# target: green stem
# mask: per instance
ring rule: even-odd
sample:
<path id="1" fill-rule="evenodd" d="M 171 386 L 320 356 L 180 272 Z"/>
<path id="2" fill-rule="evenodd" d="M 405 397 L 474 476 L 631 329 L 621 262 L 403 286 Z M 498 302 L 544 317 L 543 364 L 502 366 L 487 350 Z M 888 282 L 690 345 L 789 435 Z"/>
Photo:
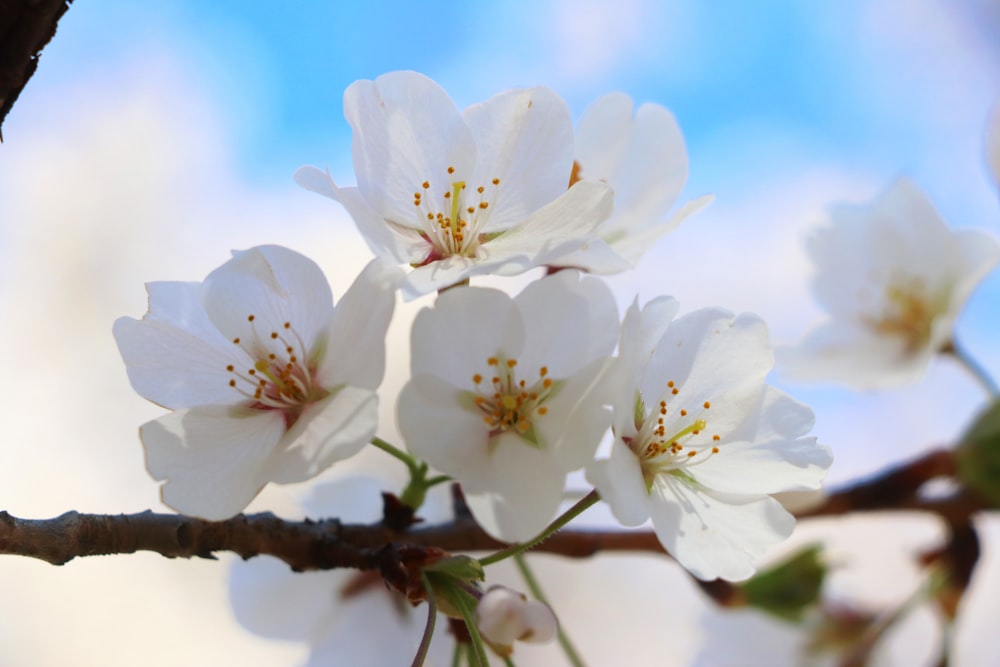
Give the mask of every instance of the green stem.
<path id="1" fill-rule="evenodd" d="M 1000 397 L 1000 388 L 992 377 L 968 352 L 963 346 L 959 345 L 953 337 L 952 340 L 942 349 L 942 353 L 950 355 L 972 375 L 981 385 L 990 396 L 995 398 Z"/>
<path id="2" fill-rule="evenodd" d="M 527 587 L 535 598 L 552 608 L 533 573 L 527 563 L 526 558 L 523 554 L 514 555 L 514 561 Z M 570 664 L 574 667 L 587 667 L 570 639 L 563 629 L 562 623 L 557 624 L 557 634 L 558 640 Z"/>
<path id="3" fill-rule="evenodd" d="M 420 468 L 419 464 L 415 458 L 384 440 L 376 436 L 371 440 L 371 444 L 404 463 L 408 468 L 412 474 Z"/>
<path id="4" fill-rule="evenodd" d="M 450 600 L 462 615 L 471 640 L 469 649 L 472 656 L 475 656 L 475 663 L 477 667 L 489 667 L 489 660 L 485 650 L 484 643 L 475 620 L 475 610 L 469 604 L 471 596 L 452 585 L 454 595 L 449 596 Z"/>
<path id="5" fill-rule="evenodd" d="M 525 543 L 515 545 L 480 559 L 480 564 L 486 566 L 523 553 L 538 545 L 567 524 L 599 501 L 600 497 L 596 490 L 593 490 L 585 496 L 554 521 L 536 537 Z"/>
<path id="6" fill-rule="evenodd" d="M 451 667 L 461 667 L 466 652 L 465 649 L 465 644 L 456 640 L 453 653 Z"/>
<path id="7" fill-rule="evenodd" d="M 427 623 L 411 667 L 422 667 L 426 658 L 434 631 L 436 622 L 437 610 L 436 600 L 430 583 L 425 574 L 421 577 L 424 590 L 427 594 L 428 614 Z"/>

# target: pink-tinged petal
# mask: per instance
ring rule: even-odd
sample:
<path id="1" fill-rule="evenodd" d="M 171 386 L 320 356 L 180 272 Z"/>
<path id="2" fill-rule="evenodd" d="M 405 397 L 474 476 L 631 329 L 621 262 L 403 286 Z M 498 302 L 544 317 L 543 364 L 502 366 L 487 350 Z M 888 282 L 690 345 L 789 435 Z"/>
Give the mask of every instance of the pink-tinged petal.
<path id="1" fill-rule="evenodd" d="M 381 383 L 385 370 L 385 340 L 396 302 L 396 289 L 403 277 L 402 270 L 378 260 L 369 263 L 336 305 L 325 343 L 325 353 L 317 370 L 317 380 L 322 387 L 335 387 L 345 384 L 374 391 Z"/>
<path id="2" fill-rule="evenodd" d="M 794 528 L 795 520 L 777 501 L 768 496 L 747 496 L 719 493 L 691 485 L 671 475 L 658 475 L 654 484 L 651 511 L 655 531 L 661 543 L 693 575 L 703 580 L 720 578 L 732 581 L 745 580 L 754 574 L 756 562 L 770 547 L 789 536 Z"/>
<path id="3" fill-rule="evenodd" d="M 597 358 L 611 355 L 616 343 L 619 319 L 614 296 L 604 282 L 594 278 L 583 277 L 576 271 L 566 270 L 530 283 L 514 300 L 525 322 L 535 324 L 528 329 L 530 335 L 525 349 L 518 359 L 529 375 L 544 364 L 553 378 L 568 377 Z"/>
<path id="4" fill-rule="evenodd" d="M 600 224 L 611 212 L 613 205 L 613 192 L 606 184 L 580 181 L 558 198 L 535 212 L 518 226 L 482 246 L 478 260 L 492 267 L 490 272 L 502 275 L 514 275 L 534 266 L 554 263 L 561 258 L 579 248 L 591 238 Z"/>
<path id="5" fill-rule="evenodd" d="M 430 248 L 429 244 L 417 233 L 389 225 L 381 214 L 369 205 L 356 187 L 341 188 L 336 185 L 328 171 L 322 171 L 315 167 L 305 166 L 295 172 L 294 179 L 302 187 L 332 199 L 341 204 L 351 216 L 369 247 L 377 257 L 399 263 L 418 263 L 425 258 Z"/>
<path id="6" fill-rule="evenodd" d="M 414 193 L 423 192 L 422 182 L 430 182 L 429 192 L 442 194 L 450 190 L 453 181 L 469 179 L 476 159 L 476 147 L 472 135 L 451 99 L 440 86 L 425 76 L 414 72 L 400 71 L 382 75 L 374 81 L 357 81 L 348 88 L 344 96 L 345 115 L 353 130 L 352 150 L 359 192 L 381 216 L 398 224 L 421 228 L 420 213 L 413 204 Z M 448 174 L 448 167 L 454 168 L 454 174 Z"/>
<path id="7" fill-rule="evenodd" d="M 294 251 L 278 246 L 262 246 L 235 253 L 233 258 L 211 273 L 202 285 L 206 313 L 222 333 L 231 340 L 239 338 L 244 348 L 256 349 L 258 343 L 267 348 L 278 347 L 283 354 L 285 345 L 294 347 L 303 360 L 320 335 L 324 335 L 333 312 L 333 300 L 329 285 L 322 271 L 313 261 Z"/>
<path id="8" fill-rule="evenodd" d="M 490 445 L 488 428 L 481 415 L 463 406 L 459 391 L 453 386 L 433 375 L 413 375 L 401 391 L 397 403 L 397 424 L 409 451 L 442 472 L 455 477 L 464 484 L 479 486 L 485 484 L 489 474 L 489 457 Z"/>
<path id="9" fill-rule="evenodd" d="M 156 480 L 166 480 L 161 490 L 163 502 L 180 513 L 210 520 L 224 520 L 241 512 L 269 480 L 269 463 L 285 430 L 284 418 L 277 411 L 259 411 L 235 407 L 209 406 L 174 412 L 142 426 L 140 435 L 145 451 L 147 469 Z"/>
<path id="10" fill-rule="evenodd" d="M 279 483 L 295 483 L 311 479 L 336 462 L 357 454 L 374 437 L 378 422 L 378 399 L 375 391 L 347 386 L 339 389 L 332 395 L 318 402 L 307 405 L 283 439 L 281 452 L 274 459 L 268 471 L 269 480 Z"/>
<path id="11" fill-rule="evenodd" d="M 489 232 L 499 231 L 519 225 L 528 215 L 560 196 L 567 189 L 573 164 L 573 132 L 571 118 L 565 102 L 550 89 L 539 87 L 503 92 L 483 103 L 470 106 L 463 115 L 476 144 L 478 160 L 469 186 L 489 186 L 495 178 L 501 181 L 496 189 L 497 197 L 490 205 Z"/>
<path id="12" fill-rule="evenodd" d="M 462 482 L 468 504 L 475 518 L 485 531 L 497 538 L 509 542 L 525 542 L 539 533 L 555 518 L 562 500 L 566 474 L 544 450 L 530 446 L 517 436 L 507 433 L 494 438 L 492 451 L 486 459 L 487 469 L 481 479 L 467 482 L 464 477 L 456 478 Z"/>
<path id="13" fill-rule="evenodd" d="M 475 275 L 482 275 L 491 273 L 491 265 L 472 258 L 459 255 L 454 255 L 417 267 L 408 273 L 401 287 L 404 298 L 409 301 L 424 295 L 453 286 Z"/>
<path id="14" fill-rule="evenodd" d="M 234 404 L 244 401 L 245 397 L 229 386 L 230 375 L 226 368 L 231 364 L 243 366 L 250 363 L 243 350 L 232 349 L 217 331 L 206 338 L 189 327 L 177 326 L 157 317 L 151 317 L 152 312 L 141 320 L 124 317 L 117 320 L 113 327 L 113 333 L 126 367 L 131 386 L 143 397 L 168 409 L 178 409 L 207 404 Z M 155 283 L 148 286 L 152 294 L 158 291 Z"/>
<path id="15" fill-rule="evenodd" d="M 488 358 L 502 354 L 510 358 L 520 358 L 525 344 L 524 321 L 513 300 L 503 292 L 494 289 L 461 287 L 450 290 L 440 295 L 433 307 L 422 309 L 415 319 L 411 334 L 412 342 L 411 369 L 414 376 L 425 373 L 434 375 L 458 389 L 473 390 L 472 376 L 476 373 L 486 374 Z"/>
<path id="16" fill-rule="evenodd" d="M 650 497 L 647 492 L 640 462 L 637 456 L 623 443 L 616 441 L 612 447 L 610 458 L 596 461 L 587 466 L 586 479 L 593 485 L 600 495 L 602 500 L 607 503 L 616 519 L 624 526 L 638 526 L 650 518 Z"/>
<path id="17" fill-rule="evenodd" d="M 230 572 L 229 581 L 230 602 L 237 622 L 249 631 L 267 638 L 294 641 L 308 641 L 329 612 L 332 594 L 351 577 L 349 569 L 339 572 L 315 571 L 293 572 L 285 562 L 267 555 L 236 563 Z"/>

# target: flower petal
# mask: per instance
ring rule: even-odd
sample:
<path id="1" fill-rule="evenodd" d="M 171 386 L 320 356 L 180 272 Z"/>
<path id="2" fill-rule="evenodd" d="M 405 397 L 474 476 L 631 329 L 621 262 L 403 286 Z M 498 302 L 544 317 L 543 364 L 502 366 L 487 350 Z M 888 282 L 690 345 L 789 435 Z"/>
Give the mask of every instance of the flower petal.
<path id="1" fill-rule="evenodd" d="M 525 340 L 524 321 L 513 300 L 502 291 L 486 288 L 467 288 L 463 287 L 450 290 L 440 295 L 433 307 L 422 309 L 415 319 L 411 335 L 412 344 L 411 365 L 413 376 L 428 372 L 446 381 L 454 388 L 471 390 L 473 373 L 486 373 L 488 358 L 503 354 L 510 358 L 519 358 L 524 350 Z"/>
<path id="2" fill-rule="evenodd" d="M 573 128 L 568 108 L 563 100 L 551 90 L 543 87 L 513 90 L 501 93 L 483 103 L 471 106 L 463 114 L 476 144 L 478 158 L 470 186 L 488 185 L 498 178 L 497 199 L 491 204 L 488 231 L 493 232 L 511 228 L 520 224 L 528 215 L 557 198 L 568 189 L 573 162 Z"/>
<path id="3" fill-rule="evenodd" d="M 796 521 L 777 501 L 768 496 L 745 496 L 715 492 L 683 482 L 679 478 L 668 475 L 658 475 L 654 484 L 651 511 L 655 531 L 662 544 L 693 575 L 703 580 L 720 578 L 732 581 L 745 580 L 754 574 L 756 561 L 773 545 L 790 535 Z"/>
<path id="4" fill-rule="evenodd" d="M 527 445 L 517 436 L 509 433 L 495 437 L 487 462 L 488 467 L 478 485 L 461 478 L 467 502 L 475 518 L 485 531 L 499 539 L 510 542 L 521 542 L 529 540 L 542 531 L 555 517 L 562 500 L 566 474 L 544 450 Z"/>
<path id="5" fill-rule="evenodd" d="M 346 91 L 344 97 L 345 115 L 353 130 L 352 150 L 359 191 L 366 201 L 384 218 L 401 225 L 422 228 L 413 203 L 414 193 L 422 191 L 422 182 L 430 182 L 429 192 L 450 192 L 453 180 L 463 180 L 471 176 L 476 157 L 476 146 L 468 127 L 447 93 L 434 81 L 417 72 L 399 71 L 382 75 L 374 81 L 356 81 Z M 455 174 L 449 174 L 448 167 L 454 168 Z"/>
<path id="6" fill-rule="evenodd" d="M 375 391 L 347 386 L 338 390 L 332 395 L 318 402 L 307 405 L 284 438 L 282 450 L 269 470 L 269 480 L 279 483 L 295 483 L 311 479 L 335 463 L 357 454 L 374 437 L 378 423 L 378 399 Z"/>
<path id="7" fill-rule="evenodd" d="M 163 502 L 180 513 L 210 520 L 223 520 L 236 515 L 246 507 L 269 479 L 269 464 L 285 430 L 284 419 L 278 411 L 259 411 L 236 407 L 208 406 L 174 412 L 142 426 L 140 435 L 145 451 L 147 469 L 156 480 L 167 480 L 161 490 Z"/>
<path id="8" fill-rule="evenodd" d="M 243 396 L 233 391 L 229 384 L 230 375 L 226 369 L 229 364 L 249 364 L 245 351 L 235 348 L 209 321 L 202 308 L 198 283 L 157 282 L 146 284 L 149 295 L 149 310 L 142 320 L 124 317 L 114 322 L 113 333 L 126 367 L 131 384 L 140 395 L 168 409 L 176 409 L 208 404 L 233 404 L 244 400 Z"/>
<path id="9" fill-rule="evenodd" d="M 385 370 L 385 340 L 396 302 L 396 289 L 403 277 L 402 270 L 378 260 L 369 263 L 336 305 L 325 342 L 325 353 L 317 370 L 317 379 L 321 386 L 334 387 L 346 384 L 356 387 L 374 390 L 381 384 Z"/>
<path id="10" fill-rule="evenodd" d="M 312 166 L 304 166 L 295 172 L 294 179 L 302 187 L 332 199 L 341 204 L 351 216 L 369 247 L 377 257 L 399 263 L 417 263 L 424 259 L 428 251 L 428 244 L 417 234 L 404 234 L 401 229 L 388 225 L 384 217 L 369 204 L 355 187 L 340 188 L 334 182 L 328 171 L 322 171 Z"/>
<path id="11" fill-rule="evenodd" d="M 281 340 L 288 336 L 288 345 L 305 348 L 300 354 L 312 349 L 318 337 L 326 331 L 333 313 L 333 299 L 328 283 L 320 268 L 311 260 L 296 252 L 279 246 L 262 246 L 234 253 L 233 258 L 211 273 L 202 285 L 206 313 L 223 335 L 232 340 L 238 338 L 247 346 L 251 340 L 266 344 L 273 332 L 278 332 Z M 290 323 L 292 333 L 285 332 L 284 323 Z"/>
<path id="12" fill-rule="evenodd" d="M 409 451 L 442 472 L 457 478 L 465 485 L 481 486 L 487 483 L 489 472 L 489 455 L 490 445 L 488 428 L 479 414 L 461 407 L 458 389 L 445 381 L 432 375 L 423 374 L 413 376 L 401 391 L 397 403 L 397 418 L 398 426 Z"/>
<path id="13" fill-rule="evenodd" d="M 285 562 L 270 556 L 263 555 L 245 562 L 237 562 L 230 571 L 229 582 L 230 602 L 237 622 L 251 632 L 268 638 L 295 641 L 308 641 L 329 612 L 331 593 L 350 577 L 348 569 L 340 572 L 317 571 L 293 572 Z"/>
<path id="14" fill-rule="evenodd" d="M 627 446 L 617 441 L 612 447 L 610 458 L 595 461 L 586 468 L 586 480 L 596 488 L 602 500 L 606 502 L 617 520 L 624 526 L 638 526 L 650 518 L 650 497 L 646 489 L 639 459 Z"/>

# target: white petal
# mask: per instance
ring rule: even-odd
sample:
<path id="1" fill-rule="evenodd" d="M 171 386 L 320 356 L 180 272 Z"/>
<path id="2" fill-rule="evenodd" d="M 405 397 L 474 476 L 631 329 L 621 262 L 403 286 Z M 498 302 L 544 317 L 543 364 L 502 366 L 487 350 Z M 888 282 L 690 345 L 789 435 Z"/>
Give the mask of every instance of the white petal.
<path id="1" fill-rule="evenodd" d="M 639 525 L 650 518 L 650 497 L 647 492 L 639 460 L 625 444 L 617 440 L 612 447 L 610 458 L 596 461 L 586 468 L 586 478 L 597 490 L 603 501 L 607 503 L 615 517 L 622 525 L 630 527 Z"/>
<path id="2" fill-rule="evenodd" d="M 815 438 L 801 438 L 793 440 L 775 440 L 759 443 L 742 442 L 723 445 L 718 454 L 705 461 L 689 472 L 705 487 L 729 493 L 748 494 L 767 494 L 786 491 L 798 491 L 819 489 L 832 460 L 832 454 L 828 447 L 818 445 Z"/>
<path id="3" fill-rule="evenodd" d="M 228 339 L 240 338 L 246 346 L 251 339 L 267 342 L 272 331 L 285 335 L 284 323 L 291 323 L 290 346 L 301 340 L 307 349 L 299 353 L 307 355 L 320 334 L 325 333 L 333 313 L 332 294 L 323 272 L 313 261 L 294 251 L 278 246 L 260 246 L 246 251 L 234 253 L 234 257 L 209 275 L 202 286 L 206 313 Z M 252 323 L 248 319 L 251 314 L 255 317 Z M 283 353 L 284 344 L 278 343 Z"/>
<path id="4" fill-rule="evenodd" d="M 434 467 L 466 484 L 481 485 L 489 478 L 489 431 L 481 416 L 461 406 L 458 390 L 446 382 L 431 375 L 414 375 L 401 391 L 397 403 L 397 416 L 398 426 L 409 451 Z"/>
<path id="5" fill-rule="evenodd" d="M 395 232 L 393 227 L 387 224 L 385 218 L 364 199 L 356 187 L 341 188 L 336 185 L 328 171 L 322 171 L 315 167 L 305 166 L 295 172 L 294 179 L 300 186 L 339 202 L 350 214 L 369 247 L 377 257 L 399 263 L 410 263 L 422 261 L 426 255 L 428 248 L 426 243 L 416 237 L 403 235 Z"/>
<path id="6" fill-rule="evenodd" d="M 278 411 L 264 411 L 214 406 L 177 411 L 141 426 L 140 435 L 145 451 L 147 469 L 156 480 L 167 480 L 161 490 L 163 502 L 180 513 L 212 520 L 228 519 L 242 511 L 269 479 L 269 463 L 285 430 L 284 419 Z"/>
<path id="7" fill-rule="evenodd" d="M 624 157 L 629 146 L 629 134 L 631 129 L 634 104 L 631 97 L 621 92 L 615 92 L 603 96 L 588 106 L 577 124 L 575 143 L 575 158 L 581 167 L 583 177 L 598 180 L 603 179 L 608 181 Z"/>
<path id="8" fill-rule="evenodd" d="M 773 545 L 790 535 L 796 520 L 770 496 L 743 496 L 718 493 L 691 486 L 670 475 L 658 475 L 653 489 L 654 499 L 651 510 L 655 531 L 663 546 L 693 575 L 704 580 L 720 578 L 732 581 L 745 580 L 754 574 L 757 560 Z"/>
<path id="9" fill-rule="evenodd" d="M 500 179 L 496 201 L 491 204 L 488 230 L 493 231 L 508 229 L 520 224 L 528 215 L 557 198 L 568 189 L 573 160 L 573 132 L 571 118 L 565 102 L 550 89 L 538 88 L 506 91 L 483 103 L 471 106 L 463 114 L 476 143 L 478 161 L 470 186 L 489 185 L 495 177 Z"/>
<path id="10" fill-rule="evenodd" d="M 463 484 L 468 504 L 475 518 L 485 531 L 499 539 L 510 542 L 524 542 L 536 536 L 555 518 L 562 499 L 566 475 L 545 450 L 534 448 L 515 435 L 507 433 L 494 438 L 493 450 L 488 457 L 488 470 L 480 485 Z"/>
<path id="11" fill-rule="evenodd" d="M 797 347 L 779 349 L 778 356 L 780 370 L 790 377 L 802 380 L 826 380 L 863 390 L 888 388 L 916 381 L 926 370 L 933 356 L 929 347 L 910 352 L 906 349 L 904 341 L 897 337 L 879 336 L 866 327 L 846 325 L 839 321 L 830 321 L 810 332 Z"/>
<path id="12" fill-rule="evenodd" d="M 402 271 L 379 260 L 374 260 L 369 263 L 336 305 L 325 342 L 326 352 L 317 371 L 317 380 L 322 387 L 335 387 L 343 384 L 374 390 L 381 384 L 385 370 L 385 340 L 396 302 L 396 289 L 403 277 Z"/>
<path id="13" fill-rule="evenodd" d="M 615 347 L 619 320 L 614 296 L 604 282 L 594 278 L 583 277 L 576 271 L 566 270 L 530 283 L 514 300 L 521 314 L 528 333 L 525 351 L 519 358 L 529 376 L 544 364 L 553 378 L 566 378 L 598 358 L 610 355 Z"/>
<path id="14" fill-rule="evenodd" d="M 350 575 L 350 571 L 332 572 L 321 571 L 293 572 L 285 562 L 269 556 L 260 556 L 245 562 L 237 562 L 230 571 L 229 590 L 231 605 L 237 622 L 251 632 L 269 638 L 296 641 L 309 641 L 327 614 L 336 591 Z"/>
<path id="15" fill-rule="evenodd" d="M 659 219 L 642 229 L 631 230 L 626 234 L 615 237 L 610 241 L 612 250 L 632 266 L 638 263 L 641 256 L 664 235 L 674 230 L 689 217 L 707 207 L 714 199 L 714 195 L 705 195 L 685 203 L 676 213 L 665 220 Z M 593 268 L 592 272 L 607 274 L 618 272 L 611 269 L 609 263 L 608 268 L 600 265 Z"/>
<path id="16" fill-rule="evenodd" d="M 166 408 L 177 409 L 208 404 L 235 404 L 245 399 L 228 385 L 231 375 L 225 370 L 229 364 L 246 365 L 250 360 L 243 351 L 233 346 L 210 322 L 201 307 L 198 283 L 151 283 L 146 286 L 149 293 L 149 312 L 140 320 L 123 317 L 114 322 L 113 332 L 133 387 L 142 396 Z"/>
<path id="17" fill-rule="evenodd" d="M 333 464 L 357 454 L 374 436 L 378 423 L 378 400 L 375 391 L 347 386 L 340 389 L 325 399 L 307 406 L 283 439 L 281 454 L 276 457 L 268 471 L 269 480 L 280 483 L 294 483 L 311 479 Z"/>
<path id="18" fill-rule="evenodd" d="M 534 425 L 540 441 L 550 448 L 558 466 L 568 472 L 582 468 L 593 460 L 597 448 L 611 424 L 611 412 L 602 406 L 607 403 L 608 389 L 603 382 L 611 359 L 594 360 L 590 366 L 567 378 L 557 393 L 544 404 L 548 409 L 547 414 L 535 418 Z"/>
<path id="19" fill-rule="evenodd" d="M 531 267 L 555 261 L 582 246 L 611 212 L 613 205 L 613 193 L 606 184 L 588 182 L 579 182 L 564 194 L 534 213 L 521 224 L 483 246 L 483 261 L 491 267 L 491 272 L 501 275 L 514 275 Z"/>
<path id="20" fill-rule="evenodd" d="M 472 135 L 452 101 L 440 86 L 425 76 L 414 72 L 400 71 L 382 75 L 374 81 L 357 81 L 348 88 L 344 96 L 345 115 L 353 130 L 352 150 L 359 191 L 371 206 L 384 218 L 406 226 L 420 227 L 419 213 L 413 205 L 414 193 L 423 191 L 422 182 L 430 182 L 429 192 L 442 193 L 450 190 L 452 182 L 470 178 L 476 158 L 476 148 Z M 448 174 L 448 167 L 454 167 L 455 174 Z"/>
<path id="21" fill-rule="evenodd" d="M 688 314 L 672 323 L 661 340 L 645 370 L 640 388 L 648 410 L 655 401 L 666 400 L 671 415 L 676 419 L 682 410 L 687 410 L 690 420 L 701 418 L 708 422 L 701 436 L 692 436 L 692 444 L 707 442 L 716 434 L 724 440 L 742 424 L 757 406 L 764 384 L 764 378 L 774 363 L 766 324 L 754 314 L 743 314 L 734 318 L 723 310 L 703 309 Z M 668 386 L 670 381 L 675 382 L 676 396 Z M 711 409 L 702 407 L 707 402 Z"/>
<path id="22" fill-rule="evenodd" d="M 452 289 L 440 295 L 433 307 L 420 310 L 414 322 L 411 335 L 412 342 L 411 365 L 413 375 L 428 373 L 443 379 L 453 387 L 468 390 L 473 389 L 472 376 L 476 373 L 488 373 L 487 359 L 501 354 L 509 358 L 520 358 L 525 344 L 525 332 L 523 320 L 513 300 L 502 291 L 486 288 L 461 287 Z"/>

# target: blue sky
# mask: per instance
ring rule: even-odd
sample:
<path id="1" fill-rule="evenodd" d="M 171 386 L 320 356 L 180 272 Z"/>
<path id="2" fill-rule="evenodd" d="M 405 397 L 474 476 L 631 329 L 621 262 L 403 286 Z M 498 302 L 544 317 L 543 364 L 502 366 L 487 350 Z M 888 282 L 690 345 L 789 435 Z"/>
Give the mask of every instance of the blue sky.
<path id="1" fill-rule="evenodd" d="M 199 280 L 233 249 L 273 241 L 307 252 L 327 270 L 337 294 L 366 260 L 367 250 L 338 206 L 295 187 L 290 176 L 301 164 L 328 164 L 339 182 L 351 183 L 350 130 L 342 116 L 341 93 L 352 81 L 396 69 L 418 69 L 440 82 L 463 107 L 512 86 L 548 85 L 564 96 L 577 116 L 593 98 L 618 89 L 674 111 L 687 141 L 691 170 L 685 198 L 714 192 L 715 203 L 651 250 L 636 272 L 611 280 L 621 305 L 667 292 L 678 297 L 684 310 L 713 305 L 761 313 L 779 341 L 792 342 L 819 316 L 809 293 L 802 240 L 836 200 L 869 200 L 901 173 L 913 177 L 952 224 L 999 230 L 998 196 L 983 165 L 983 133 L 989 109 L 1000 97 L 1000 6 L 993 0 L 775 0 L 767 2 L 679 0 L 558 0 L 485 3 L 186 1 L 74 2 L 29 85 L 6 121 L 0 155 L 0 309 L 8 326 L 0 332 L 11 380 L 0 385 L 7 434 L 0 476 L 0 508 L 25 516 L 52 516 L 68 509 L 111 512 L 157 508 L 157 487 L 144 472 L 135 426 L 162 413 L 132 394 L 109 332 L 115 317 L 143 313 L 145 280 Z M 213 563 L 188 564 L 136 557 L 74 564 L 55 573 L 48 566 L 3 561 L 0 583 L 24 610 L 0 625 L 0 656 L 5 665 L 58 665 L 106 637 L 106 665 L 191 663 L 183 643 L 147 653 L 162 636 L 213 636 L 195 649 L 201 664 L 293 664 L 302 650 L 246 637 L 228 616 L 223 568 Z M 835 480 L 848 479 L 955 436 L 980 401 L 975 385 L 949 364 L 937 364 L 923 383 L 894 392 L 866 396 L 831 387 L 785 386 L 817 411 L 816 435 L 836 448 Z M 636 587 L 627 604 L 646 605 L 634 617 L 679 619 L 690 624 L 667 647 L 643 640 L 644 625 L 621 629 L 623 640 L 646 651 L 635 664 L 688 664 L 697 639 L 697 597 L 674 572 L 675 597 L 655 600 Z M 1000 375 L 1000 277 L 994 275 L 980 288 L 960 323 L 960 334 L 991 370 Z M 618 569 L 559 573 L 566 596 L 598 581 L 635 582 Z M 880 603 L 907 594 L 907 583 L 889 586 L 886 569 L 854 583 L 853 593 L 869 590 Z M 297 489 L 268 490 L 257 508 L 293 512 Z M 907 546 L 921 540 L 880 525 L 873 533 Z M 616 654 L 595 641 L 588 649 L 595 664 L 610 664 Z M 601 633 L 580 617 L 574 626 L 585 640 Z M 398 386 L 404 371 L 391 369 L 386 386 Z M 53 626 L 61 629 L 61 646 L 45 640 Z M 996 582 L 1000 565 L 994 562 L 983 574 Z"/>

